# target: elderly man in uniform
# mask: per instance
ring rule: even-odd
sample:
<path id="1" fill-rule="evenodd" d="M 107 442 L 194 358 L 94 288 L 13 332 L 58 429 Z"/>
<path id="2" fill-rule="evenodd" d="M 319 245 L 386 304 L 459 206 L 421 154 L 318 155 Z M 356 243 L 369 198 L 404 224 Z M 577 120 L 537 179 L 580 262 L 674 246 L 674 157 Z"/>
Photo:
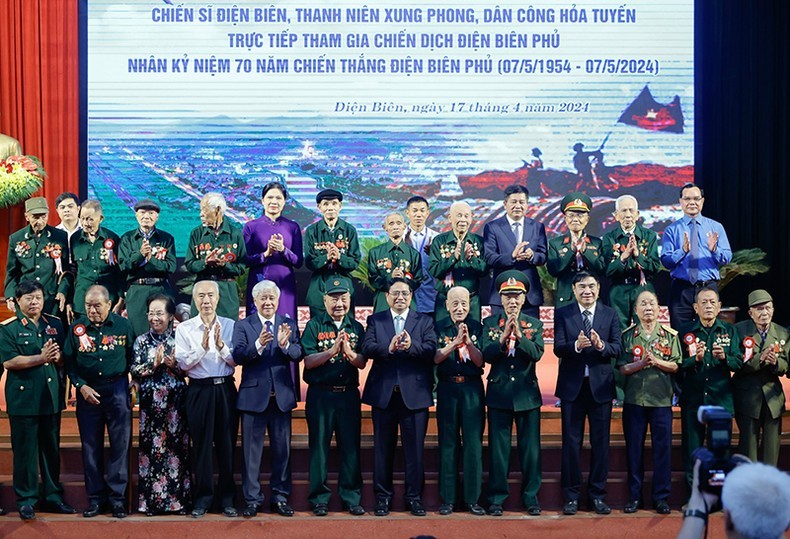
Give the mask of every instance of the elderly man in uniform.
<path id="1" fill-rule="evenodd" d="M 196 281 L 210 280 L 216 282 L 219 290 L 219 303 L 216 308 L 216 315 L 236 321 L 239 314 L 239 295 L 236 279 L 245 272 L 246 249 L 241 229 L 226 219 L 227 204 L 221 193 L 209 192 L 200 201 L 200 217 L 202 224 L 191 231 L 185 259 L 186 270 L 196 276 Z M 194 318 L 200 308 L 194 301 L 194 293 L 191 314 Z"/>
<path id="2" fill-rule="evenodd" d="M 0 332 L 0 360 L 7 371 L 5 394 L 11 432 L 11 441 L 14 459 L 13 484 L 21 520 L 35 519 L 34 505 L 41 499 L 41 509 L 59 513 L 71 514 L 77 512 L 63 501 L 63 487 L 59 480 L 60 468 L 59 442 L 61 413 L 65 406 L 62 370 L 62 347 L 64 343 L 64 330 L 59 318 L 43 313 L 44 289 L 40 282 L 27 280 L 16 286 L 16 300 L 19 307 L 19 316 L 4 321 Z M 41 476 L 41 490 L 38 481 L 39 471 Z"/>
<path id="3" fill-rule="evenodd" d="M 671 326 L 678 328 L 694 319 L 693 304 L 698 290 L 702 288 L 713 288 L 717 290 L 720 277 L 719 268 L 731 261 L 732 253 L 726 233 L 722 225 L 716 221 L 700 215 L 704 204 L 704 191 L 699 187 L 690 183 L 681 187 L 679 200 L 684 216 L 670 225 L 664 231 L 662 238 L 661 260 L 672 276 L 670 306 Z"/>
<path id="4" fill-rule="evenodd" d="M 422 283 L 414 292 L 417 312 L 433 315 L 435 305 L 436 291 L 432 277 L 428 271 L 430 247 L 433 240 L 439 233 L 425 225 L 430 213 L 430 208 L 428 202 L 424 197 L 418 195 L 409 198 L 405 211 L 406 216 L 410 222 L 405 234 L 405 241 L 411 245 L 420 255 L 422 268 Z"/>
<path id="5" fill-rule="evenodd" d="M 691 485 L 694 450 L 701 446 L 705 438 L 706 427 L 698 421 L 697 412 L 700 405 L 711 405 L 722 406 L 732 414 L 734 410 L 731 373 L 740 369 L 743 363 L 743 346 L 738 330 L 732 325 L 717 319 L 721 305 L 717 288 L 702 288 L 697 291 L 693 306 L 698 318 L 679 329 L 683 357 L 681 367 L 683 375 L 680 398 L 683 454 L 687 480 Z"/>
<path id="6" fill-rule="evenodd" d="M 127 315 L 136 336 L 142 334 L 149 330 L 147 315 L 147 298 L 154 294 L 173 295 L 168 279 L 176 268 L 176 256 L 173 236 L 155 227 L 160 213 L 160 205 L 151 199 L 141 199 L 133 206 L 139 227 L 127 232 L 120 238 L 119 253 L 121 268 L 127 280 L 128 287 L 126 297 Z"/>
<path id="7" fill-rule="evenodd" d="M 547 242 L 544 225 L 526 216 L 529 192 L 525 185 L 511 185 L 504 190 L 504 207 L 507 215 L 486 224 L 484 230 L 484 244 L 486 261 L 492 269 L 492 284 L 489 296 L 489 302 L 492 307 L 492 314 L 500 314 L 503 309 L 495 283 L 499 275 L 506 270 L 516 269 L 524 273 L 529 281 L 529 291 L 523 307 L 525 313 L 535 318 L 539 318 L 539 306 L 543 304 L 543 294 L 537 267 L 545 264 L 547 259 Z"/>
<path id="8" fill-rule="evenodd" d="M 457 497 L 459 463 L 463 472 L 463 502 L 473 515 L 484 515 L 486 511 L 479 505 L 482 483 L 482 440 L 485 417 L 484 391 L 482 382 L 483 364 L 480 342 L 482 330 L 480 323 L 469 318 L 470 295 L 468 290 L 457 285 L 448 291 L 446 305 L 449 316 L 435 326 L 438 343 L 434 361 L 437 365 L 437 420 L 440 457 L 439 486 L 442 502 L 438 514 L 447 515 L 452 514 Z"/>
<path id="9" fill-rule="evenodd" d="M 317 206 L 323 217 L 320 221 L 314 223 L 307 228 L 304 235 L 305 265 L 312 273 L 306 297 L 311 317 L 319 315 L 324 310 L 323 299 L 326 282 L 337 276 L 344 276 L 350 278 L 351 272 L 359 266 L 361 255 L 357 232 L 354 226 L 339 217 L 342 208 L 343 194 L 335 189 L 324 189 L 317 194 L 316 199 Z M 352 313 L 353 311 L 353 292 L 352 294 Z"/>
<path id="10" fill-rule="evenodd" d="M 28 226 L 10 235 L 5 280 L 5 295 L 8 309 L 14 312 L 16 288 L 22 280 L 34 280 L 42 285 L 44 298 L 43 314 L 53 314 L 65 311 L 67 297 L 70 291 L 70 277 L 65 271 L 68 266 L 69 254 L 68 239 L 65 233 L 47 225 L 49 211 L 46 199 L 42 197 L 35 197 L 25 201 L 25 216 Z"/>
<path id="11" fill-rule="evenodd" d="M 290 364 L 300 361 L 303 356 L 297 323 L 289 317 L 276 314 L 279 305 L 280 291 L 274 281 L 262 280 L 251 290 L 257 312 L 236 324 L 233 335 L 233 355 L 236 363 L 243 367 L 237 407 L 241 414 L 244 467 L 242 487 L 246 505 L 242 514 L 246 517 L 255 516 L 263 502 L 259 476 L 265 433 L 268 429 L 271 453 L 271 510 L 283 516 L 293 516 L 293 510 L 287 501 L 291 491 L 290 447 L 291 429 L 291 412 L 296 406 L 296 397 Z"/>
<path id="12" fill-rule="evenodd" d="M 327 282 L 324 299 L 325 312 L 309 321 L 302 337 L 305 359 L 304 379 L 309 385 L 307 395 L 305 413 L 308 426 L 310 454 L 310 492 L 308 500 L 316 517 L 327 515 L 331 492 L 327 484 L 327 467 L 332 436 L 335 435 L 339 456 L 338 492 L 344 509 L 356 516 L 364 514 L 364 508 L 360 505 L 362 482 L 360 463 L 361 411 L 359 390 L 359 371 L 366 366 L 366 358 L 359 352 L 364 332 L 363 326 L 349 314 L 351 282 L 348 278 L 339 276 Z"/>
<path id="13" fill-rule="evenodd" d="M 748 295 L 748 313 L 751 319 L 735 325 L 743 340 L 745 356 L 743 366 L 733 376 L 735 418 L 740 432 L 738 452 L 754 461 L 758 459 L 758 447 L 760 447 L 761 461 L 776 466 L 778 461 L 780 447 L 782 415 L 785 408 L 785 397 L 779 377 L 788 371 L 788 348 L 790 344 L 790 332 L 772 321 L 774 308 L 772 296 L 766 290 L 758 289 Z"/>
<path id="14" fill-rule="evenodd" d="M 555 309 L 557 309 L 575 302 L 572 280 L 577 273 L 582 271 L 594 274 L 599 281 L 604 272 L 604 260 L 601 239 L 587 234 L 586 229 L 589 222 L 589 215 L 592 208 L 592 200 L 585 194 L 577 192 L 569 194 L 562 199 L 560 206 L 568 229 L 568 233 L 549 239 L 548 250 L 547 268 L 550 274 L 557 278 Z"/>
<path id="15" fill-rule="evenodd" d="M 193 288 L 193 303 L 199 307 L 199 314 L 181 323 L 176 327 L 175 342 L 175 355 L 178 365 L 189 378 L 185 405 L 192 447 L 191 461 L 193 466 L 193 518 L 203 517 L 212 505 L 216 494 L 223 509 L 223 514 L 229 518 L 236 517 L 238 513 L 234 505 L 235 486 L 233 478 L 233 455 L 238 429 L 238 419 L 236 413 L 236 401 L 237 393 L 233 375 L 236 365 L 232 356 L 234 325 L 233 319 L 218 315 L 218 305 L 221 299 L 217 281 L 197 281 Z M 214 482 L 214 461 L 212 449 L 215 449 L 218 472 L 218 484 L 215 493 Z"/>
<path id="16" fill-rule="evenodd" d="M 540 409 L 542 398 L 536 375 L 536 364 L 542 357 L 544 350 L 542 323 L 537 319 L 522 312 L 530 286 L 529 280 L 524 273 L 517 270 L 509 270 L 500 274 L 495 283 L 505 312 L 485 319 L 483 330 L 483 354 L 486 362 L 491 364 L 487 387 L 486 401 L 488 408 L 490 461 L 488 487 L 489 514 L 496 516 L 503 515 L 503 504 L 509 493 L 508 474 L 511 449 L 512 426 L 515 421 L 521 475 L 521 500 L 529 515 L 536 516 L 542 514 L 537 495 L 541 485 L 540 426 Z"/>
<path id="17" fill-rule="evenodd" d="M 414 288 L 418 288 L 422 280 L 422 264 L 420 254 L 403 239 L 406 226 L 403 216 L 397 212 L 392 212 L 385 217 L 383 228 L 388 236 L 388 240 L 383 243 L 372 248 L 368 254 L 368 276 L 369 282 L 374 291 L 374 312 L 379 312 L 389 309 L 386 299 L 386 292 L 390 279 L 397 277 L 411 280 Z M 416 308 L 416 302 L 413 297 L 410 308 Z"/>
<path id="18" fill-rule="evenodd" d="M 134 339 L 130 325 L 125 318 L 111 312 L 112 300 L 106 288 L 100 285 L 91 285 L 84 296 L 84 307 L 87 314 L 76 319 L 70 328 L 64 347 L 66 369 L 72 384 L 77 390 L 76 412 L 82 447 L 84 474 L 89 503 L 82 515 L 87 518 L 101 514 L 109 501 L 113 517 L 122 518 L 127 517 L 126 494 L 128 483 L 128 463 L 131 434 L 131 407 L 128 375 L 133 353 Z M 104 437 L 105 425 L 109 436 L 110 448 L 105 481 L 104 450 Z"/>
<path id="19" fill-rule="evenodd" d="M 369 316 L 361 353 L 374 362 L 365 385 L 362 401 L 372 407 L 375 461 L 374 470 L 374 491 L 376 495 L 375 516 L 389 515 L 393 493 L 392 475 L 398 428 L 400 428 L 405 462 L 405 500 L 407 508 L 415 516 L 425 516 L 426 512 L 421 500 L 424 483 L 424 445 L 428 420 L 428 409 L 433 403 L 431 390 L 433 379 L 432 368 L 437 346 L 433 322 L 430 317 L 410 309 L 412 291 L 410 282 L 401 278 L 394 278 L 386 295 L 391 309 Z"/>
<path id="20" fill-rule="evenodd" d="M 84 307 L 84 300 L 87 289 L 96 283 L 107 289 L 115 313 L 119 311 L 122 303 L 121 294 L 123 282 L 118 259 L 119 236 L 102 225 L 104 218 L 102 206 L 98 200 L 88 200 L 83 203 L 80 215 L 82 229 L 70 238 L 71 259 L 75 274 L 75 279 L 73 303 L 69 308 L 70 315 L 74 317 L 86 314 Z"/>
<path id="21" fill-rule="evenodd" d="M 486 273 L 487 266 L 484 254 L 483 238 L 471 232 L 472 220 L 472 209 L 466 202 L 455 202 L 450 206 L 449 219 L 452 229 L 437 236 L 431 244 L 429 272 L 436 280 L 435 285 L 437 292 L 434 320 L 440 321 L 449 315 L 446 309 L 447 292 L 454 286 L 460 286 L 470 290 L 470 318 L 479 322 L 481 318 L 481 306 L 479 293 L 481 277 Z"/>

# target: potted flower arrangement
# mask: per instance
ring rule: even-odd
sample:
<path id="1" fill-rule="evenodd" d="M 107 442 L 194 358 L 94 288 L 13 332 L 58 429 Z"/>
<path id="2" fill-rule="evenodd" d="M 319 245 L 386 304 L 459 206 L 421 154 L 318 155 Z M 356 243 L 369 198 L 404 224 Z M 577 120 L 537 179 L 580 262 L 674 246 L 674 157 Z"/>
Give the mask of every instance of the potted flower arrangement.
<path id="1" fill-rule="evenodd" d="M 0 161 L 0 207 L 5 208 L 23 202 L 42 187 L 46 174 L 40 160 L 34 156 L 14 155 Z"/>

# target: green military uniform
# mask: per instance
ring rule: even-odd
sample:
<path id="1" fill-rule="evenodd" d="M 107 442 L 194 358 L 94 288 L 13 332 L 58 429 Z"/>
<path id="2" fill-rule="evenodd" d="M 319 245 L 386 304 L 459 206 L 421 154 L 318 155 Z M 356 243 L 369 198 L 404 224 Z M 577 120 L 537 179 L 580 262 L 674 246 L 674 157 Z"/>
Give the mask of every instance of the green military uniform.
<path id="1" fill-rule="evenodd" d="M 375 291 L 374 298 L 374 313 L 390 309 L 386 299 L 386 292 L 394 269 L 401 268 L 404 272 L 404 277 L 412 283 L 412 289 L 416 290 L 422 281 L 422 264 L 420 254 L 406 242 L 402 241 L 396 246 L 390 239 L 386 242 L 371 249 L 368 254 L 368 279 L 371 286 Z M 416 310 L 416 300 L 412 297 L 410 308 Z"/>
<path id="2" fill-rule="evenodd" d="M 360 504 L 362 481 L 360 461 L 361 413 L 359 387 L 359 370 L 345 359 L 341 352 L 323 364 L 311 369 L 304 369 L 304 379 L 308 384 L 305 413 L 309 432 L 310 462 L 310 492 L 308 500 L 312 506 L 329 503 L 331 491 L 327 485 L 327 467 L 332 436 L 334 431 L 340 457 L 338 484 L 338 492 L 345 508 Z M 310 319 L 302 336 L 302 346 L 306 356 L 331 349 L 339 332 L 345 330 L 355 351 L 360 349 L 364 328 L 350 315 L 346 315 L 339 328 L 327 313 L 323 312 Z"/>
<path id="3" fill-rule="evenodd" d="M 242 234 L 242 230 L 234 225 L 226 217 L 217 231 L 212 228 L 201 226 L 194 228 L 191 233 L 185 259 L 185 266 L 188 271 L 196 276 L 196 282 L 204 280 L 211 280 L 216 282 L 219 288 L 219 301 L 216 311 L 218 316 L 238 320 L 239 312 L 239 292 L 236 279 L 245 272 L 246 248 Z M 219 256 L 224 257 L 226 263 L 222 266 L 209 266 L 206 262 L 207 255 L 215 249 L 221 249 Z M 198 313 L 193 299 L 190 313 L 193 317 Z"/>
<path id="4" fill-rule="evenodd" d="M 159 293 L 173 295 L 168 279 L 175 272 L 177 263 L 173 236 L 157 228 L 153 229 L 148 239 L 153 253 L 147 262 L 139 250 L 145 237 L 139 226 L 137 229 L 126 232 L 120 239 L 119 252 L 121 269 L 124 273 L 128 287 L 126 294 L 127 315 L 136 336 L 145 333 L 149 328 L 147 317 L 147 299 L 150 295 Z"/>
<path id="5" fill-rule="evenodd" d="M 540 419 L 541 394 L 536 374 L 536 364 L 544 353 L 543 327 L 540 321 L 523 313 L 519 314 L 519 324 L 523 336 L 515 345 L 511 356 L 507 346 L 504 350 L 499 342 L 507 317 L 506 313 L 484 319 L 482 340 L 484 361 L 492 365 L 487 380 L 486 401 L 488 408 L 488 432 L 490 457 L 488 487 L 488 500 L 490 504 L 502 505 L 509 493 L 508 478 L 513 422 L 516 422 L 518 452 L 522 475 L 521 486 L 522 503 L 527 507 L 538 506 L 537 494 L 541 484 Z M 507 271 L 499 277 L 507 276 Z"/>
<path id="6" fill-rule="evenodd" d="M 442 502 L 449 504 L 456 504 L 456 489 L 459 478 L 458 469 L 458 459 L 462 454 L 463 484 L 463 502 L 468 505 L 478 504 L 482 486 L 482 442 L 485 418 L 484 390 L 482 380 L 483 368 L 477 366 L 470 360 L 465 360 L 457 349 L 437 366 L 438 385 L 436 410 L 440 456 L 439 487 Z M 437 348 L 445 348 L 458 334 L 458 328 L 448 317 L 436 323 Z M 480 350 L 481 324 L 468 318 L 466 322 L 471 342 Z"/>
<path id="7" fill-rule="evenodd" d="M 71 250 L 72 262 L 75 268 L 75 279 L 73 303 L 73 309 L 76 314 L 85 314 L 84 301 L 87 290 L 91 285 L 98 284 L 104 286 L 108 290 L 112 304 L 116 303 L 121 294 L 123 286 L 123 281 L 118 258 L 119 236 L 103 226 L 98 229 L 95 240 L 91 243 L 87 238 L 83 230 L 75 233 L 71 240 Z"/>
<path id="8" fill-rule="evenodd" d="M 60 456 L 59 452 L 61 411 L 65 408 L 64 379 L 60 368 L 49 362 L 24 369 L 8 369 L 5 388 L 5 395 L 11 430 L 11 441 L 13 452 L 13 484 L 18 507 L 35 505 L 40 497 L 46 504 L 55 505 L 63 503 L 63 488 L 60 482 Z M 0 360 L 5 362 L 20 356 L 38 355 L 46 342 L 52 338 L 61 348 L 64 343 L 64 331 L 60 319 L 43 313 L 37 325 L 20 312 L 19 316 L 4 322 L 0 332 Z M 39 468 L 41 477 L 41 488 L 38 480 Z"/>
<path id="9" fill-rule="evenodd" d="M 711 328 L 704 328 L 699 320 L 696 319 L 679 330 L 683 359 L 681 365 L 682 376 L 680 402 L 681 408 L 683 452 L 687 478 L 690 485 L 692 477 L 692 452 L 704 443 L 705 429 L 697 420 L 697 408 L 702 405 L 720 405 L 733 414 L 733 398 L 731 372 L 739 370 L 742 366 L 743 355 L 741 339 L 736 327 L 716 318 Z M 695 355 L 689 354 L 689 344 L 686 340 L 689 334 L 707 347 L 702 361 L 697 363 Z M 725 360 L 721 361 L 712 356 L 712 346 L 717 343 L 723 347 L 725 354 Z"/>
<path id="10" fill-rule="evenodd" d="M 738 453 L 748 456 L 753 462 L 758 460 L 758 439 L 762 430 L 762 462 L 776 466 L 778 461 L 780 446 L 782 415 L 785 408 L 785 397 L 779 377 L 788 371 L 788 350 L 790 346 L 790 332 L 776 323 L 771 323 L 764 339 L 751 319 L 735 325 L 740 336 L 753 338 L 752 356 L 748 361 L 744 360 L 743 367 L 733 375 L 733 385 L 735 417 L 739 430 L 739 440 Z M 777 353 L 777 364 L 773 366 L 760 362 L 760 354 L 772 345 Z"/>
<path id="11" fill-rule="evenodd" d="M 666 325 L 658 324 L 652 335 L 645 335 L 640 332 L 640 325 L 634 324 L 623 331 L 622 340 L 622 352 L 617 361 L 618 368 L 634 361 L 633 348 L 638 345 L 645 351 L 650 350 L 659 359 L 681 365 L 681 351 L 680 342 L 677 336 L 677 331 Z M 672 375 L 655 367 L 646 367 L 626 377 L 624 403 L 645 407 L 671 407 L 673 394 Z"/>
<path id="12" fill-rule="evenodd" d="M 435 306 L 435 320 L 439 321 L 449 316 L 446 306 L 447 292 L 452 286 L 460 286 L 466 288 L 470 294 L 470 309 L 468 317 L 480 323 L 481 317 L 481 304 L 479 294 L 481 277 L 486 273 L 487 265 L 484 256 L 484 247 L 483 238 L 473 233 L 468 233 L 462 241 L 471 243 L 475 253 L 468 261 L 462 246 L 460 258 L 456 259 L 454 253 L 458 240 L 452 230 L 435 236 L 431 244 L 430 253 L 429 273 L 436 279 L 434 284 L 437 291 Z"/>
<path id="13" fill-rule="evenodd" d="M 62 292 L 67 299 L 71 289 L 71 277 L 68 273 L 69 247 L 68 237 L 66 233 L 51 226 L 47 225 L 39 235 L 34 234 L 30 225 L 10 235 L 5 282 L 5 297 L 10 298 L 14 297 L 18 284 L 24 280 L 34 280 L 44 287 L 44 313 L 57 314 L 58 306 L 54 296 Z M 58 259 L 61 263 L 58 270 Z"/>
<path id="14" fill-rule="evenodd" d="M 600 279 L 604 272 L 604 259 L 602 255 L 602 239 L 584 234 L 585 249 L 578 261 L 575 253 L 569 232 L 560 236 L 552 238 L 548 243 L 547 269 L 551 275 L 557 278 L 557 283 L 555 301 L 555 309 L 562 307 L 575 302 L 575 298 L 572 288 L 572 281 L 576 273 L 584 271 L 594 274 Z"/>
<path id="15" fill-rule="evenodd" d="M 93 325 L 85 315 L 74 321 L 66 335 L 64 351 L 66 371 L 73 386 L 79 390 L 84 384 L 100 392 L 100 388 L 108 386 L 120 377 L 126 376 L 131 366 L 133 335 L 131 326 L 126 319 L 114 313 L 110 313 L 102 326 Z M 79 339 L 83 333 L 89 341 Z"/>
<path id="16" fill-rule="evenodd" d="M 359 266 L 361 259 L 361 255 L 356 228 L 342 219 L 338 219 L 334 228 L 330 229 L 323 219 L 307 227 L 304 235 L 305 265 L 312 273 L 306 297 L 306 301 L 310 309 L 310 316 L 315 316 L 324 311 L 323 296 L 326 288 L 325 284 L 329 279 L 338 275 L 350 278 L 351 272 Z M 340 250 L 340 258 L 338 262 L 329 263 L 327 259 L 327 251 L 319 247 L 325 243 L 333 243 Z M 352 292 L 352 306 L 351 311 L 353 314 L 353 289 Z"/>
<path id="17" fill-rule="evenodd" d="M 655 291 L 651 281 L 661 266 L 658 250 L 658 237 L 656 233 L 640 225 L 636 225 L 632 233 L 636 238 L 639 255 L 635 258 L 631 255 L 624 264 L 619 258 L 629 242 L 629 235 L 619 226 L 605 234 L 602 240 L 603 255 L 606 275 L 612 281 L 609 296 L 609 304 L 618 314 L 622 327 L 628 327 L 632 320 L 637 296 L 644 290 Z"/>

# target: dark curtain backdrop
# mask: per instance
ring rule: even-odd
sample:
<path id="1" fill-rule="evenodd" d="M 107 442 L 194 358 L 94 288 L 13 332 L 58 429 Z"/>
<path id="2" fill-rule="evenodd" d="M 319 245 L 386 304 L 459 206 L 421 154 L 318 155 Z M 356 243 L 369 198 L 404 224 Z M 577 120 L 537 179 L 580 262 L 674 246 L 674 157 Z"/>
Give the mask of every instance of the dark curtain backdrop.
<path id="1" fill-rule="evenodd" d="M 788 101 L 790 97 L 788 54 L 790 47 L 790 2 L 785 0 L 697 0 L 697 38 L 696 129 L 698 149 L 697 178 L 706 191 L 705 214 L 723 222 L 734 249 L 756 246 L 768 252 L 772 268 L 768 276 L 738 279 L 722 294 L 726 304 L 744 306 L 749 289 L 766 286 L 777 300 L 777 321 L 790 322 L 787 286 L 790 275 L 790 176 L 790 153 Z M 41 157 L 50 176 L 42 192 L 52 203 L 59 192 L 79 190 L 79 129 L 78 0 L 0 0 L 0 123 L 0 131 L 19 139 L 25 152 Z M 23 225 L 20 208 L 0 212 L 0 261 L 5 262 L 8 235 Z"/>

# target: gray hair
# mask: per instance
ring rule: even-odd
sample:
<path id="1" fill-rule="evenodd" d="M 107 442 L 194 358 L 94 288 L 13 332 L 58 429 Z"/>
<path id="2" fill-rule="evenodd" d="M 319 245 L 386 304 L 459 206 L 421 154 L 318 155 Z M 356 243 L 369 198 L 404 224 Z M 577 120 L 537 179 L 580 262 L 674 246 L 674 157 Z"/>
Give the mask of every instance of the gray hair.
<path id="1" fill-rule="evenodd" d="M 102 206 L 99 200 L 93 199 L 88 199 L 82 203 L 82 208 L 88 210 L 92 210 L 103 215 L 103 211 Z"/>
<path id="2" fill-rule="evenodd" d="M 729 515 L 733 527 L 743 537 L 759 539 L 783 537 L 790 521 L 790 476 L 774 467 L 760 463 L 751 463 L 738 466 L 726 476 L 722 489 L 721 497 L 723 508 Z"/>
<path id="3" fill-rule="evenodd" d="M 105 286 L 97 284 L 93 284 L 86 290 L 85 297 L 86 297 L 92 294 L 96 294 L 100 295 L 103 301 L 107 302 L 111 300 L 110 295 L 108 290 Z"/>
<path id="4" fill-rule="evenodd" d="M 225 199 L 223 195 L 217 192 L 210 192 L 203 196 L 202 200 L 211 208 L 219 208 L 224 215 L 227 209 L 227 204 Z"/>
<path id="5" fill-rule="evenodd" d="M 280 296 L 280 290 L 278 286 L 273 281 L 269 280 L 262 280 L 255 285 L 252 290 L 252 297 L 257 298 L 265 292 L 268 291 L 273 290 L 277 298 L 281 297 Z"/>
<path id="6" fill-rule="evenodd" d="M 220 293 L 217 282 L 210 280 L 202 280 L 197 282 L 193 285 L 192 294 L 193 298 L 197 297 L 196 296 L 197 290 L 199 285 L 209 284 L 211 288 L 213 288 L 218 297 Z"/>
<path id="7" fill-rule="evenodd" d="M 634 202 L 637 212 L 639 208 L 638 201 L 634 196 L 627 194 L 626 195 L 622 195 L 615 200 L 615 211 L 619 210 L 623 201 L 630 200 Z"/>

